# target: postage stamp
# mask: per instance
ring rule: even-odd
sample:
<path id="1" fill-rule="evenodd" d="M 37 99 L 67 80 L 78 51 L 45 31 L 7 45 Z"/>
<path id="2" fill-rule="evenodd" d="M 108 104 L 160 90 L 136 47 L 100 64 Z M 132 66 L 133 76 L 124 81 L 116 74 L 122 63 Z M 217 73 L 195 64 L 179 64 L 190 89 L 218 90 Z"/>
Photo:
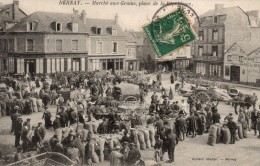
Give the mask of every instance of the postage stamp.
<path id="1" fill-rule="evenodd" d="M 185 45 L 191 42 L 196 39 L 196 35 L 191 27 L 190 23 L 182 9 L 178 9 L 168 14 L 163 17 L 158 19 L 143 27 L 144 30 L 152 46 L 157 54 L 159 58 Z"/>

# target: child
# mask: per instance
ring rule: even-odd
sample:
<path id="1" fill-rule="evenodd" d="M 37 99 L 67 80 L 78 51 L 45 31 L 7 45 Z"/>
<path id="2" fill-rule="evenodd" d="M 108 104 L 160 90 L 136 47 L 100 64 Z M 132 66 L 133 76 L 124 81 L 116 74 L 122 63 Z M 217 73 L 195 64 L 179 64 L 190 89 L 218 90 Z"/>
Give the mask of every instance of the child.
<path id="1" fill-rule="evenodd" d="M 163 141 L 161 140 L 159 135 L 156 135 L 155 138 L 155 143 L 154 147 L 155 151 L 155 157 L 154 155 L 156 162 L 162 161 L 162 156 L 163 158 L 162 153 L 162 151 Z"/>

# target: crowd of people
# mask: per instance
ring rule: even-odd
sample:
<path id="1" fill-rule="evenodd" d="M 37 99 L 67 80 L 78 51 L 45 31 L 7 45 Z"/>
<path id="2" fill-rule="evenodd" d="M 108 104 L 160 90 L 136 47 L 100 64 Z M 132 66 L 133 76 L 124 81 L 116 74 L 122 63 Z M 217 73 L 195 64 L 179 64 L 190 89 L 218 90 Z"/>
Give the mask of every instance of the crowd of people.
<path id="1" fill-rule="evenodd" d="M 216 124 L 221 122 L 218 106 L 219 102 L 212 102 L 204 103 L 193 96 L 188 97 L 187 101 L 183 99 L 179 101 L 175 101 L 171 103 L 166 92 L 161 83 L 162 78 L 160 73 L 157 77 L 160 86 L 161 92 L 153 92 L 147 118 L 144 122 L 138 114 L 130 116 L 127 122 L 121 119 L 117 114 L 117 104 L 111 104 L 111 102 L 120 100 L 121 91 L 112 86 L 124 81 L 119 77 L 111 78 L 109 72 L 99 78 L 95 73 L 56 73 L 52 77 L 52 84 L 47 82 L 45 77 L 35 79 L 35 84 L 28 78 L 18 81 L 13 80 L 6 82 L 8 95 L 2 95 L 0 102 L 2 116 L 11 116 L 12 124 L 10 133 L 14 133 L 17 150 L 14 160 L 19 161 L 23 159 L 23 153 L 37 150 L 39 153 L 50 152 L 57 152 L 65 155 L 79 165 L 92 165 L 93 157 L 93 151 L 98 151 L 95 134 L 119 133 L 123 129 L 124 133 L 120 142 L 123 146 L 116 146 L 107 153 L 111 154 L 106 158 L 110 160 L 110 165 L 124 165 L 131 166 L 140 162 L 141 154 L 135 143 L 134 135 L 131 129 L 137 126 L 146 125 L 154 126 L 156 130 L 154 147 L 155 153 L 159 156 L 157 161 L 164 161 L 164 153 L 168 152 L 169 163 L 174 162 L 174 157 L 175 147 L 179 141 L 185 141 L 186 137 L 194 137 L 208 132 L 211 125 Z M 110 110 L 109 116 L 102 119 L 97 133 L 90 132 L 83 139 L 81 134 L 71 130 L 67 136 L 60 141 L 59 136 L 55 131 L 70 126 L 82 124 L 83 126 L 95 119 L 95 114 L 101 110 L 104 104 L 106 105 L 105 109 Z M 258 131 L 260 136 L 260 113 L 253 105 L 253 111 L 249 111 L 247 107 L 240 107 L 237 121 L 246 126 L 249 131 L 252 127 L 256 136 Z M 36 127 L 31 125 L 29 117 L 24 123 L 22 117 L 41 110 L 43 114 L 44 125 L 40 121 Z M 237 129 L 231 112 L 224 120 L 223 124 L 229 128 L 231 135 L 231 144 L 235 143 L 234 136 Z M 140 85 L 140 102 L 144 104 L 149 86 L 145 82 Z M 77 98 L 67 98 L 61 94 L 68 88 L 70 91 L 77 90 L 81 91 L 81 95 L 77 95 Z M 46 130 L 54 132 L 53 138 L 46 138 Z M 57 105 L 55 114 L 55 119 L 52 118 L 53 114 L 49 109 L 55 107 L 52 105 Z M 170 77 L 171 84 L 175 83 L 177 76 L 172 74 Z M 180 81 L 184 84 L 184 77 L 180 77 Z M 33 98 L 40 102 L 35 104 Z M 89 94 L 83 92 L 89 90 Z M 14 100 L 11 96 L 15 96 Z"/>

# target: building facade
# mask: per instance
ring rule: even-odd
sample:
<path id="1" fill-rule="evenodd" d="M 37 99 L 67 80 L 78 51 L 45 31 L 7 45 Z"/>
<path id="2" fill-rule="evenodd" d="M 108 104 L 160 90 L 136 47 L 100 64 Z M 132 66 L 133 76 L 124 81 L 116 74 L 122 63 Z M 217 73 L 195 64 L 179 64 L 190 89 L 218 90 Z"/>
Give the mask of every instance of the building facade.
<path id="1" fill-rule="evenodd" d="M 46 12 L 36 12 L 24 18 L 13 27 L 6 32 L 2 32 L 0 38 L 1 46 L 2 42 L 4 47 L 3 51 L 8 55 L 7 64 L 7 72 L 12 73 L 53 73 L 57 71 L 86 71 L 88 48 L 88 34 L 86 31 L 86 27 L 83 20 L 75 14 L 52 13 Z M 84 13 L 82 13 L 82 17 L 85 18 Z"/>
<path id="2" fill-rule="evenodd" d="M 224 55 L 225 51 L 229 48 L 236 42 L 248 42 L 252 39 L 251 28 L 255 19 L 252 15 L 255 12 L 251 12 L 245 13 L 241 8 L 237 6 L 225 8 L 222 4 L 216 4 L 214 10 L 211 10 L 205 13 L 200 16 L 200 26 L 196 29 L 198 36 L 198 40 L 193 43 L 194 50 L 193 57 L 194 61 L 195 73 L 200 73 L 208 77 L 214 77 L 223 78 L 223 71 Z"/>
<path id="3" fill-rule="evenodd" d="M 26 13 L 19 8 L 19 0 L 13 0 L 13 3 L 10 4 L 0 5 L 0 32 L 4 32 L 11 28 L 23 18 L 27 16 Z M 8 66 L 7 68 L 9 61 L 8 62 L 7 52 L 8 52 L 13 50 L 14 44 L 12 39 L 7 39 L 0 42 L 0 72 L 6 71 L 8 70 Z"/>
<path id="4" fill-rule="evenodd" d="M 239 82 L 248 83 L 260 83 L 260 44 L 256 43 L 234 43 L 227 51 L 225 54 L 224 61 L 224 79 L 226 80 Z"/>
<path id="5" fill-rule="evenodd" d="M 86 12 L 83 10 L 80 14 L 78 10 L 73 10 L 73 14 L 42 12 L 36 12 L 24 18 L 13 27 L 6 32 L 0 32 L 0 50 L 6 58 L 4 62 L 3 70 L 12 73 L 50 73 L 70 71 L 105 71 L 110 70 L 114 73 L 126 70 L 132 65 L 132 70 L 139 70 L 137 62 L 137 49 L 138 45 L 136 39 L 128 40 L 129 38 L 125 32 L 124 33 L 118 23 L 118 15 L 116 15 L 114 19 L 94 19 L 86 18 Z"/>

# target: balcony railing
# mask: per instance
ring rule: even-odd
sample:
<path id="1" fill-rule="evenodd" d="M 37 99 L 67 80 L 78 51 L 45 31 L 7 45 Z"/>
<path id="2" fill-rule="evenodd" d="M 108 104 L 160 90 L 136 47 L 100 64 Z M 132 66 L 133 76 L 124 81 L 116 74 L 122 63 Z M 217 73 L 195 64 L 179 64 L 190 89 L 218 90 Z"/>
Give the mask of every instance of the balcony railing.
<path id="1" fill-rule="evenodd" d="M 200 60 L 211 61 L 219 61 L 224 59 L 222 57 L 212 56 L 196 56 L 192 59 L 196 60 Z"/>

